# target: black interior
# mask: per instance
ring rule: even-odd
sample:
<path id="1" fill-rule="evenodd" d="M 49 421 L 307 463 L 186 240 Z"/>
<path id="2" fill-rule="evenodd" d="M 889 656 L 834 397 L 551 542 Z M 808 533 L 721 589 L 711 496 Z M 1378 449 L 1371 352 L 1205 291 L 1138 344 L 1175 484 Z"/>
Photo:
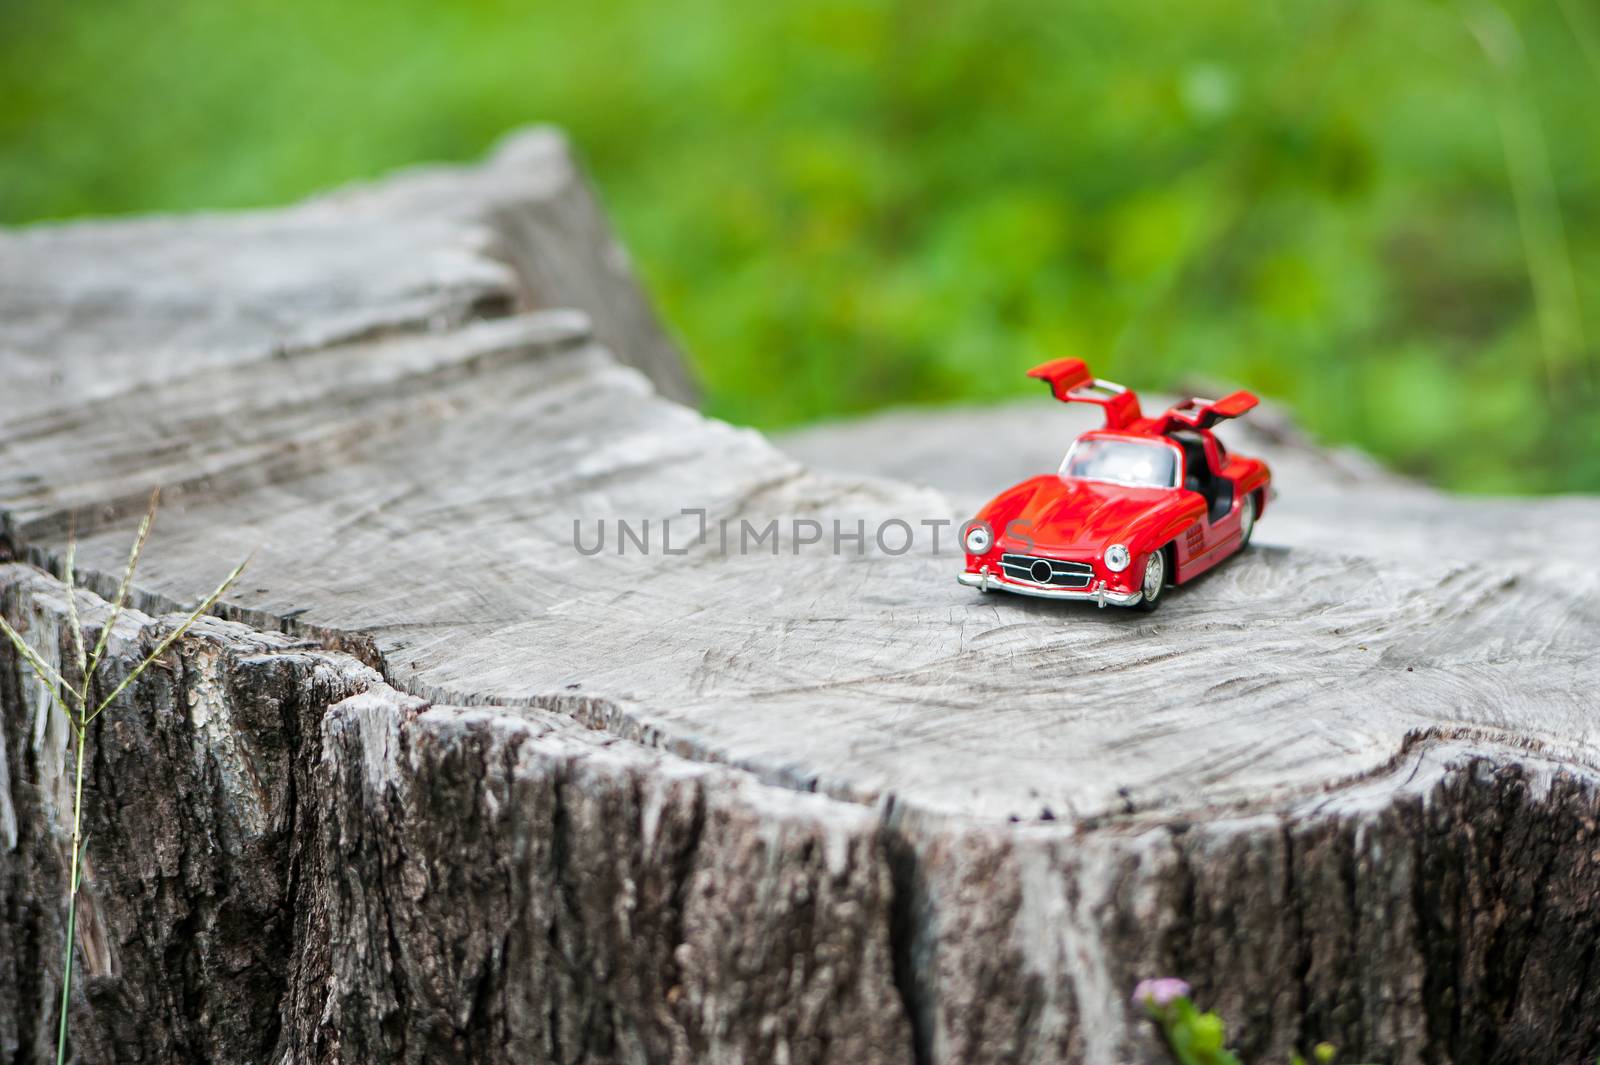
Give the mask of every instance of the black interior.
<path id="1" fill-rule="evenodd" d="M 1199 436 L 1186 432 L 1174 432 L 1169 434 L 1183 449 L 1185 456 L 1185 473 L 1184 488 L 1202 495 L 1207 501 L 1209 520 L 1214 523 L 1226 515 L 1231 508 L 1233 500 L 1233 485 L 1231 481 L 1217 475 L 1212 469 L 1206 458 L 1204 443 Z"/>

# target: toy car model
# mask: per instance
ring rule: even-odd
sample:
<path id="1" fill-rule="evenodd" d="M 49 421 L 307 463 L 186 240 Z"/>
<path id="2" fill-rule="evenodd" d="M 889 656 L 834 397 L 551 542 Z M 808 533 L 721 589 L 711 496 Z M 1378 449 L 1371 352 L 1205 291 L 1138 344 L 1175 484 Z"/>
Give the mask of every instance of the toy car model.
<path id="1" fill-rule="evenodd" d="M 1067 357 L 1031 369 L 1028 376 L 1048 381 L 1056 400 L 1094 404 L 1104 409 L 1105 427 L 1083 433 L 1073 443 L 1057 473 L 1035 477 L 1000 493 L 962 528 L 966 565 L 958 580 L 969 587 L 1055 599 L 1079 600 L 1152 610 L 1161 603 L 1166 586 L 1187 582 L 1244 548 L 1266 505 L 1271 472 L 1261 460 L 1229 453 L 1210 430 L 1218 421 L 1240 416 L 1258 405 L 1257 396 L 1241 390 L 1216 401 L 1190 399 L 1155 417 L 1143 416 L 1136 394 L 1119 385 L 1093 378 L 1083 360 Z"/>

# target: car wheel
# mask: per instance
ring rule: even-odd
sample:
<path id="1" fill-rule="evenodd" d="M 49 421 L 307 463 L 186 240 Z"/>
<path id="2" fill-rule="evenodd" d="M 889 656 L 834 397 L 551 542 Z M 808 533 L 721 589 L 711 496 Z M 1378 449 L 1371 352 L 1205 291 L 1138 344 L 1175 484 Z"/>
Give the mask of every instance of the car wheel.
<path id="1" fill-rule="evenodd" d="M 1137 605 L 1138 609 L 1148 612 L 1156 609 L 1164 599 L 1164 589 L 1168 578 L 1167 552 L 1164 547 L 1150 553 L 1146 559 L 1141 584 L 1143 597 Z"/>
<path id="2" fill-rule="evenodd" d="M 1241 549 L 1249 545 L 1256 518 L 1256 506 L 1255 497 L 1253 493 L 1245 496 L 1241 506 L 1240 525 Z"/>

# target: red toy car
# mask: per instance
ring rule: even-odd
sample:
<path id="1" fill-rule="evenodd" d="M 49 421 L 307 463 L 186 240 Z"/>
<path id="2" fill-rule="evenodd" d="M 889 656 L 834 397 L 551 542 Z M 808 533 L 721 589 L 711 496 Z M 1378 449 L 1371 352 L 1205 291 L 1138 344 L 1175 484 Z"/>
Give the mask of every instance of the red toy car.
<path id="1" fill-rule="evenodd" d="M 1246 546 L 1266 502 L 1271 473 L 1261 460 L 1229 453 L 1210 430 L 1218 421 L 1242 415 L 1257 405 L 1257 396 L 1241 390 L 1218 401 L 1190 399 L 1153 418 L 1143 416 L 1135 393 L 1110 382 L 1094 379 L 1083 361 L 1068 357 L 1030 369 L 1029 376 L 1048 381 L 1057 400 L 1096 404 L 1105 410 L 1105 427 L 1080 434 L 1056 473 L 1026 480 L 996 497 L 962 530 L 967 566 L 957 579 L 966 586 L 1055 599 L 1072 599 L 1152 610 L 1162 601 L 1164 588 L 1196 577 Z"/>

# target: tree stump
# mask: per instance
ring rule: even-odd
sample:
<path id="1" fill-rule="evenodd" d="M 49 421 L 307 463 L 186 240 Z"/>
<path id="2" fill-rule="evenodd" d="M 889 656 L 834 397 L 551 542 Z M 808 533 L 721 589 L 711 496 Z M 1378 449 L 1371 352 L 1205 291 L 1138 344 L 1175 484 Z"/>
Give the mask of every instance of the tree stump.
<path id="1" fill-rule="evenodd" d="M 512 138 L 482 166 L 415 170 L 283 210 L 38 227 L 0 234 L 0 505 L 0 610 L 52 664 L 68 661 L 61 562 L 69 533 L 79 541 L 79 610 L 97 631 L 151 488 L 166 500 L 108 665 L 110 685 L 244 554 L 258 552 L 239 586 L 94 726 L 87 778 L 89 843 L 72 1020 L 77 1061 L 1089 1063 L 1160 1060 L 1130 992 L 1141 976 L 1180 974 L 1231 1021 L 1237 1050 L 1262 1061 L 1327 1038 L 1353 1057 L 1399 1064 L 1591 1060 L 1600 1040 L 1600 736 L 1597 732 L 1600 501 L 1453 499 L 1306 443 L 1270 412 L 1223 431 L 1273 464 L 1278 488 L 1251 549 L 1144 616 L 961 589 L 953 526 L 994 490 L 1054 465 L 1083 420 L 1052 402 L 888 415 L 768 440 L 698 415 L 682 359 L 660 330 L 560 135 L 539 129 Z M 68 728 L 8 648 L 0 653 L 0 1054 L 18 1063 L 52 1060 L 70 813 Z"/>

